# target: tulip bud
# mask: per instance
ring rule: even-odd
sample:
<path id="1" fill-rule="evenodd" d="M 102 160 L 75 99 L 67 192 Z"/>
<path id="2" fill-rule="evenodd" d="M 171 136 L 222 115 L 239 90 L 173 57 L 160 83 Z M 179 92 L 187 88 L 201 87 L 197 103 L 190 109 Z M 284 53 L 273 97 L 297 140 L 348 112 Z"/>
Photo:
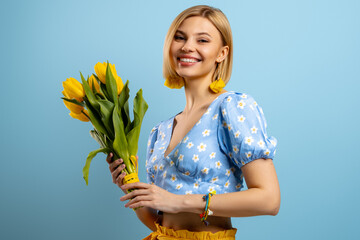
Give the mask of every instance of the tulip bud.
<path id="1" fill-rule="evenodd" d="M 124 85 L 122 79 L 118 76 L 116 77 L 117 89 L 117 94 L 119 95 L 120 94 L 122 90 Z"/>
<path id="2" fill-rule="evenodd" d="M 98 82 L 94 76 L 95 75 L 91 75 L 89 78 L 89 85 L 92 90 L 94 91 L 94 89 L 92 89 L 93 86 L 93 84 L 97 93 L 100 93 L 100 87 Z"/>
<path id="3" fill-rule="evenodd" d="M 88 114 L 87 110 L 86 109 L 85 111 L 84 109 L 85 115 L 84 113 L 77 114 L 73 112 L 70 112 L 69 115 L 74 118 L 80 120 L 84 122 L 86 122 L 91 121 L 88 118 L 85 114 L 89 115 Z"/>
<path id="4" fill-rule="evenodd" d="M 64 100 L 64 103 L 67 108 L 72 112 L 76 114 L 80 114 L 81 112 L 81 111 L 85 108 L 81 106 L 74 103 L 72 103 L 68 101 Z"/>
<path id="5" fill-rule="evenodd" d="M 64 91 L 63 92 L 64 95 L 71 99 L 75 99 L 80 102 L 82 102 L 85 95 L 85 92 L 83 88 L 82 84 L 75 79 L 76 78 L 71 78 L 65 79 L 67 80 L 63 82 Z"/>
<path id="6" fill-rule="evenodd" d="M 106 75 L 107 63 L 102 63 L 98 62 L 94 67 L 95 72 L 99 79 L 103 84 L 106 84 Z M 111 71 L 115 79 L 117 78 L 117 73 L 114 64 L 109 63 Z"/>

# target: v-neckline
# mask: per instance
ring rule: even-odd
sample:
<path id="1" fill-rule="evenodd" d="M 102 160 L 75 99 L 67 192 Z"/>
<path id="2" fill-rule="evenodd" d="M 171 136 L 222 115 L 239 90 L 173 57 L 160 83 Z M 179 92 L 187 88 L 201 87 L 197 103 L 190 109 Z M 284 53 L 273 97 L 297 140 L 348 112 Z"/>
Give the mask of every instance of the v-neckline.
<path id="1" fill-rule="evenodd" d="M 168 158 L 174 151 L 192 131 L 197 125 L 204 117 L 206 113 L 210 110 L 212 106 L 219 98 L 227 93 L 230 93 L 230 91 L 227 91 L 217 96 L 209 105 L 206 110 L 201 116 L 200 118 L 185 135 L 177 145 L 169 152 L 167 156 L 165 156 L 165 153 L 169 146 L 172 138 L 173 133 L 174 121 L 176 116 L 182 113 L 182 111 L 177 114 L 168 120 L 171 122 L 171 127 L 167 128 L 171 130 L 169 134 L 166 135 L 170 136 L 168 138 L 168 142 L 164 152 L 163 155 L 164 158 Z"/>

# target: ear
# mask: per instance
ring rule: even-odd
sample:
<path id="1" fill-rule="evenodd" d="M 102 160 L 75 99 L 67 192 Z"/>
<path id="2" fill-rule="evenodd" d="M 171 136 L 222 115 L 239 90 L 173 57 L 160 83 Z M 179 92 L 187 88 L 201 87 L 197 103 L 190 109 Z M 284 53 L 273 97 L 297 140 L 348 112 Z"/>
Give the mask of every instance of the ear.
<path id="1" fill-rule="evenodd" d="M 219 54 L 216 60 L 217 63 L 221 63 L 227 56 L 229 52 L 229 47 L 227 46 L 223 46 L 220 50 Z"/>

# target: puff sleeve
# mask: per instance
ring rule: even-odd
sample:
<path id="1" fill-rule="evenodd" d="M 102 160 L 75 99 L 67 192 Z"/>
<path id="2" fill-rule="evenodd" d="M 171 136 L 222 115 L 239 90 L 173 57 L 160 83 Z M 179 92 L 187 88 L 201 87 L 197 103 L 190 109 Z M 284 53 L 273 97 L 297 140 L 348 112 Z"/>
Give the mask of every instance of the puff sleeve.
<path id="1" fill-rule="evenodd" d="M 234 93 L 225 98 L 221 104 L 220 107 L 221 114 L 219 119 L 218 138 L 221 149 L 225 152 L 235 165 L 240 168 L 246 164 L 256 159 L 262 158 L 266 159 L 268 158 L 273 159 L 276 151 L 277 140 L 273 137 L 268 137 L 266 131 L 267 124 L 262 109 L 251 96 L 243 93 Z"/>
<path id="2" fill-rule="evenodd" d="M 148 167 L 149 161 L 154 151 L 154 146 L 157 139 L 158 132 L 158 128 L 160 124 L 159 124 L 155 126 L 154 126 L 150 132 L 150 133 L 147 144 L 146 157 L 146 164 L 147 178 L 147 182 L 150 184 L 154 183 L 154 178 L 151 177 L 152 173 L 149 170 L 149 165 Z"/>

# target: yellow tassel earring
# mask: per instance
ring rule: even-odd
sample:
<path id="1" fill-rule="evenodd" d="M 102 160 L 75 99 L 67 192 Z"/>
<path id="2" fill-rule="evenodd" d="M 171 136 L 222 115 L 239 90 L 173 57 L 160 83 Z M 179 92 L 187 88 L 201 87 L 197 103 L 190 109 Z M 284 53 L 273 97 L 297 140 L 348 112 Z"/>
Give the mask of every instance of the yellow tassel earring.
<path id="1" fill-rule="evenodd" d="M 215 93 L 217 93 L 221 91 L 225 86 L 225 85 L 224 81 L 220 78 L 216 80 L 211 83 L 210 86 L 209 86 L 211 90 Z"/>
<path id="2" fill-rule="evenodd" d="M 166 78 L 164 85 L 167 87 L 171 88 L 172 89 L 179 89 L 183 87 L 184 85 L 184 80 L 180 78 L 176 79 L 172 79 Z"/>

